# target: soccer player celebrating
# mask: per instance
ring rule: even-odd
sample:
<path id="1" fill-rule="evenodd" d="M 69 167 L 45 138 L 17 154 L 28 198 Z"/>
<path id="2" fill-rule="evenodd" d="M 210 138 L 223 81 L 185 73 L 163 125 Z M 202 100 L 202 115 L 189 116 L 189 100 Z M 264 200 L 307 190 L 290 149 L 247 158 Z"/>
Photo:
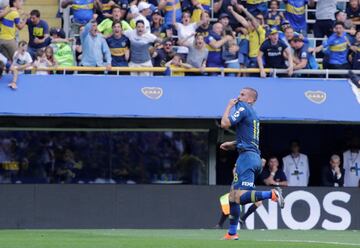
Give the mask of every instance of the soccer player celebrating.
<path id="1" fill-rule="evenodd" d="M 235 145 L 239 154 L 238 158 L 236 162 L 234 174 L 229 196 L 230 214 L 230 225 L 228 233 L 223 238 L 227 240 L 238 240 L 237 228 L 240 212 L 240 205 L 244 205 L 252 202 L 253 203 L 267 199 L 270 199 L 278 202 L 281 208 L 285 207 L 281 189 L 277 188 L 270 191 L 254 191 L 255 186 L 254 183 L 256 175 L 260 173 L 262 166 L 259 148 L 259 120 L 255 111 L 252 106 L 257 100 L 258 94 L 255 89 L 246 87 L 242 89 L 237 99 L 230 99 L 221 120 L 221 127 L 226 129 L 232 126 L 236 126 L 236 141 L 222 143 L 220 148 L 226 150 L 233 149 Z M 235 108 L 234 114 L 230 114 L 230 111 Z"/>

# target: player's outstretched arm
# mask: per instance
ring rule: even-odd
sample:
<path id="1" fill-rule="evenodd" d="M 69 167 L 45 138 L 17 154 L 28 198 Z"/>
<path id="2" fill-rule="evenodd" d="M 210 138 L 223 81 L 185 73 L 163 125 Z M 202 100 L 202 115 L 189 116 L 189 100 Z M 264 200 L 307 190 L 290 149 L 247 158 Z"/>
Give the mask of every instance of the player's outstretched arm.
<path id="1" fill-rule="evenodd" d="M 236 141 L 231 141 L 229 142 L 225 142 L 220 145 L 220 149 L 227 151 L 231 150 L 235 150 L 236 146 Z"/>

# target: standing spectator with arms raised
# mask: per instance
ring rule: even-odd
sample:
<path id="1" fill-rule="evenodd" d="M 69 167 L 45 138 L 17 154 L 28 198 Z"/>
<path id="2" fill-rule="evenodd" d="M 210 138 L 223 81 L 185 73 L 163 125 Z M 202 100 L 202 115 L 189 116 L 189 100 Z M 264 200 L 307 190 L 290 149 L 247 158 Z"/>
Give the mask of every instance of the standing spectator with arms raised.
<path id="1" fill-rule="evenodd" d="M 128 65 L 128 61 L 130 56 L 130 52 L 129 48 L 130 46 L 130 42 L 128 38 L 122 34 L 122 29 L 121 22 L 117 21 L 114 21 L 112 25 L 113 33 L 113 35 L 107 38 L 106 41 L 109 47 L 111 54 L 112 59 L 111 62 L 112 66 L 119 67 L 129 66 Z"/>
<path id="2" fill-rule="evenodd" d="M 10 0 L 9 3 L 10 9 L 5 16 L 0 19 L 0 51 L 8 60 L 12 60 L 14 54 L 17 48 L 16 35 L 16 29 L 22 30 L 26 24 L 27 21 L 21 20 L 18 10 L 22 8 L 22 0 Z"/>
<path id="3" fill-rule="evenodd" d="M 325 51 L 325 54 L 327 57 L 326 61 L 324 61 L 324 69 L 349 69 L 350 67 L 347 57 L 349 49 L 350 43 L 344 28 L 344 23 L 340 22 L 336 22 L 334 29 L 335 33 L 330 36 L 327 40 L 325 40 L 321 46 L 315 48 L 314 51 L 315 53 L 320 52 L 324 47 Z"/>
<path id="4" fill-rule="evenodd" d="M 107 70 L 111 69 L 111 54 L 108 46 L 106 41 L 98 31 L 97 26 L 96 19 L 95 17 L 92 21 L 87 24 L 81 33 L 80 36 L 82 47 L 82 51 L 81 66 L 94 66 L 99 67 L 106 66 Z"/>
<path id="5" fill-rule="evenodd" d="M 26 23 L 28 26 L 29 38 L 29 42 L 28 51 L 34 60 L 34 58 L 37 50 L 46 47 L 50 44 L 51 41 L 49 37 L 49 28 L 47 22 L 44 20 L 40 19 L 40 11 L 35 9 L 30 12 L 30 17 L 27 21 Z"/>
<path id="6" fill-rule="evenodd" d="M 241 12 L 245 14 L 249 21 L 248 21 L 243 17 L 236 12 L 232 6 L 227 7 L 229 10 L 239 23 L 247 30 L 249 38 L 249 58 L 248 67 L 253 68 L 257 68 L 258 66 L 257 58 L 261 44 L 265 41 L 266 32 L 264 28 L 260 25 L 259 20 L 258 20 L 251 14 L 241 5 L 236 5 L 236 9 Z"/>
<path id="7" fill-rule="evenodd" d="M 128 30 L 124 32 L 124 35 L 127 36 L 130 41 L 130 52 L 131 56 L 130 57 L 129 67 L 153 67 L 149 50 L 151 44 L 157 41 L 161 42 L 161 40 L 154 35 L 150 33 L 146 32 L 144 23 L 141 19 L 136 22 L 136 30 Z M 131 75 L 136 76 L 150 76 L 153 74 L 149 72 L 131 72 Z"/>
<path id="8" fill-rule="evenodd" d="M 307 155 L 300 153 L 300 146 L 298 141 L 292 141 L 290 145 L 291 153 L 283 158 L 283 165 L 285 174 L 288 181 L 288 186 L 308 186 L 309 178 L 310 175 L 308 158 Z"/>
<path id="9" fill-rule="evenodd" d="M 269 39 L 265 40 L 261 46 L 259 53 L 257 57 L 257 61 L 259 65 L 260 71 L 260 76 L 264 78 L 266 75 L 264 68 L 263 60 L 265 63 L 265 67 L 270 68 L 287 69 L 289 77 L 293 74 L 293 60 L 290 48 L 281 40 L 279 38 L 278 31 L 275 29 L 271 30 L 269 35 Z M 286 59 L 288 62 L 288 66 L 286 66 Z"/>
<path id="10" fill-rule="evenodd" d="M 222 58 L 222 48 L 225 43 L 234 39 L 232 35 L 227 35 L 223 36 L 223 27 L 221 23 L 218 22 L 213 25 L 212 30 L 211 32 L 210 30 L 209 36 L 204 40 L 206 41 L 209 52 L 207 60 L 207 66 L 210 67 L 215 67 L 219 68 L 224 67 L 224 64 Z"/>
<path id="11" fill-rule="evenodd" d="M 194 43 L 188 46 L 189 50 L 187 57 L 186 63 L 196 68 L 200 68 L 201 71 L 206 68 L 206 64 L 208 56 L 208 50 L 205 43 L 204 37 L 201 33 L 197 33 L 195 36 Z"/>

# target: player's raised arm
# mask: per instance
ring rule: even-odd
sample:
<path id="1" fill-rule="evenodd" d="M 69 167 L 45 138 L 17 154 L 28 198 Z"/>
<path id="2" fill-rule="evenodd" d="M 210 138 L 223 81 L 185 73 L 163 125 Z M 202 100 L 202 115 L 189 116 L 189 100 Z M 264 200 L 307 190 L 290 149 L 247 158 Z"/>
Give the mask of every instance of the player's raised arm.
<path id="1" fill-rule="evenodd" d="M 231 125 L 230 118 L 229 120 L 230 112 L 232 108 L 237 102 L 239 100 L 235 99 L 230 99 L 230 100 L 225 110 L 221 120 L 221 127 L 226 129 L 230 127 Z"/>

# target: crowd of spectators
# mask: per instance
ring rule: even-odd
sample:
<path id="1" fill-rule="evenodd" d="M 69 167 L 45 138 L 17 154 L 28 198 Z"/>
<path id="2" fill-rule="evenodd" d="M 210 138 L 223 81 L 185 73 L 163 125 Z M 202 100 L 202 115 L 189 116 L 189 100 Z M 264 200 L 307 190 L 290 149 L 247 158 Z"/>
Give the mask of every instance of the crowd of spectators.
<path id="1" fill-rule="evenodd" d="M 128 184 L 151 183 L 208 184 L 207 157 L 208 152 L 207 133 L 185 132 L 49 132 L 13 131 L 13 132 L 0 132 L 1 141 L 0 148 L 0 183 L 124 183 Z"/>
<path id="2" fill-rule="evenodd" d="M 42 68 L 58 66 L 81 66 L 104 67 L 108 70 L 113 67 L 168 67 L 167 73 L 175 68 L 199 68 L 202 73 L 205 67 L 228 68 L 260 68 L 260 77 L 266 77 L 265 68 L 276 68 L 287 69 L 289 77 L 301 69 L 316 69 L 320 67 L 332 69 L 360 69 L 360 34 L 357 29 L 360 22 L 360 7 L 359 0 L 351 0 L 347 3 L 334 0 L 241 0 L 172 0 L 136 0 L 132 1 L 122 0 L 61 0 L 58 6 L 62 8 L 70 7 L 71 13 L 70 30 L 68 36 L 61 27 L 49 27 L 46 20 L 41 19 L 41 12 L 35 9 L 28 13 L 23 13 L 23 0 L 9 0 L 9 6 L 0 9 L 0 56 L 4 69 L 21 72 L 32 67 Z M 27 25 L 29 32 L 29 41 L 18 41 L 16 33 Z M 315 10 L 315 24 L 311 25 L 307 23 L 307 8 Z M 149 71 L 131 75 L 153 75 Z M 322 60 L 321 65 L 315 57 L 315 53 Z M 315 43 L 313 37 L 323 39 Z M 186 75 L 183 73 L 174 73 L 174 76 Z M 42 72 L 38 74 L 47 74 L 50 72 Z M 239 74 L 233 73 L 229 76 L 235 76 Z M 17 88 L 12 83 L 11 88 Z"/>

